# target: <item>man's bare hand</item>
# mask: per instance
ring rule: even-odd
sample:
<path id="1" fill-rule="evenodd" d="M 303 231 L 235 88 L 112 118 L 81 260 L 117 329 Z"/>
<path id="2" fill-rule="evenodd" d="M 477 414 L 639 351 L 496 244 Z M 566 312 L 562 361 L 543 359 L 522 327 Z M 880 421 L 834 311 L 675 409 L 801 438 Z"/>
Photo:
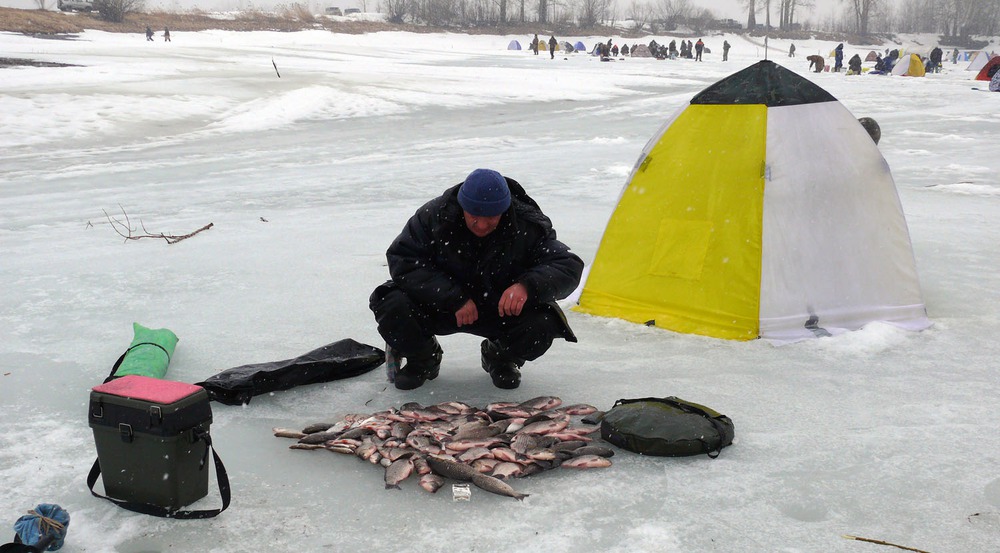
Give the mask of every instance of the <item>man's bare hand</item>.
<path id="1" fill-rule="evenodd" d="M 500 317 L 507 316 L 516 316 L 520 314 L 528 298 L 528 293 L 526 288 L 523 284 L 515 283 L 505 290 L 498 304 L 498 309 Z"/>
<path id="2" fill-rule="evenodd" d="M 465 325 L 473 324 L 478 318 L 478 310 L 474 301 L 470 299 L 455 313 L 457 326 L 461 327 Z"/>

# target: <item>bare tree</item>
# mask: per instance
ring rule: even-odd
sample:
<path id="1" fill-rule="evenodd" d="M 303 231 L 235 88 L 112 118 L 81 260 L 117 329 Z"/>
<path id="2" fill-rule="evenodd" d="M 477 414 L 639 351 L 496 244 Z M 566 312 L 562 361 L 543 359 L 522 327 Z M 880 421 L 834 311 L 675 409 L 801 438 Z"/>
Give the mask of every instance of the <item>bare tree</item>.
<path id="1" fill-rule="evenodd" d="M 753 31 L 757 24 L 756 21 L 756 14 L 758 9 L 756 0 L 740 0 L 741 4 L 747 7 L 748 12 L 746 28 L 748 32 Z"/>
<path id="2" fill-rule="evenodd" d="M 127 15 L 140 11 L 144 4 L 143 0 L 95 0 L 94 5 L 94 9 L 99 11 L 99 18 L 106 21 L 113 22 L 123 22 Z"/>
<path id="3" fill-rule="evenodd" d="M 640 32 L 653 17 L 654 9 L 649 3 L 641 0 L 631 0 L 627 11 L 628 17 L 633 23 L 633 29 Z"/>
<path id="4" fill-rule="evenodd" d="M 659 0 L 656 5 L 654 13 L 664 22 L 670 25 L 675 25 L 679 22 L 685 21 L 694 14 L 694 8 L 689 0 Z"/>
<path id="5" fill-rule="evenodd" d="M 868 28 L 870 20 L 873 15 L 879 8 L 881 0 L 848 0 L 851 9 L 856 23 L 856 32 L 861 35 L 867 35 L 869 32 Z"/>
<path id="6" fill-rule="evenodd" d="M 382 0 L 381 6 L 381 10 L 385 13 L 387 18 L 390 23 L 400 24 L 403 23 L 406 13 L 406 8 L 407 4 L 406 0 Z"/>
<path id="7" fill-rule="evenodd" d="M 537 18 L 538 22 L 543 24 L 548 22 L 548 0 L 538 0 Z"/>

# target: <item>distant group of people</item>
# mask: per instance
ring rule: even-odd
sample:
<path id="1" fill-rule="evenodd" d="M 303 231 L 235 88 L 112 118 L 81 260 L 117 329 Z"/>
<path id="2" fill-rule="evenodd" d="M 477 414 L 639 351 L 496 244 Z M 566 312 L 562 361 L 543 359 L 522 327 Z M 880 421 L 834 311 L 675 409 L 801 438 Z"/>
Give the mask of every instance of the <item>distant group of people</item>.
<path id="1" fill-rule="evenodd" d="M 864 71 L 862 65 L 864 61 L 874 61 L 874 65 L 869 73 L 877 75 L 890 75 L 893 69 L 903 56 L 900 50 L 886 48 L 884 58 L 881 53 L 873 52 L 876 58 L 872 60 L 870 55 L 868 60 L 863 60 L 859 54 L 854 54 L 848 62 L 846 75 L 860 75 Z M 941 72 L 944 53 L 940 47 L 934 47 L 926 58 L 921 57 L 926 73 Z M 834 64 L 831 71 L 838 72 L 843 70 L 844 46 L 842 42 L 833 50 Z M 826 70 L 826 60 L 820 55 L 811 55 L 806 58 L 809 62 L 809 68 L 817 73 Z M 952 63 L 957 63 L 958 49 L 956 48 L 951 52 Z M 794 58 L 794 43 L 789 50 L 789 56 Z"/>
<path id="2" fill-rule="evenodd" d="M 685 58 L 703 62 L 703 54 L 710 51 L 700 37 L 696 42 L 681 40 L 679 50 L 677 41 L 672 39 L 668 45 L 660 45 L 654 38 L 648 45 L 651 56 L 660 59 L 670 59 Z M 620 47 L 609 38 L 606 43 L 599 43 L 595 45 L 592 54 L 597 55 L 604 61 L 609 61 L 612 57 L 634 55 L 641 44 L 632 45 L 625 44 Z M 547 42 L 535 34 L 530 43 L 530 49 L 534 55 L 538 55 L 539 51 L 547 49 L 553 59 L 555 51 L 558 47 L 558 42 L 554 36 L 550 36 Z M 728 61 L 728 56 L 731 46 L 728 40 L 724 40 L 722 48 L 722 61 Z"/>
<path id="3" fill-rule="evenodd" d="M 145 32 L 147 41 L 153 41 L 155 33 L 153 31 L 147 24 Z M 165 42 L 170 42 L 171 38 L 169 28 L 165 27 L 163 34 Z"/>
<path id="4" fill-rule="evenodd" d="M 530 47 L 534 54 L 534 55 L 538 55 L 540 47 L 545 45 L 545 42 L 541 42 L 537 34 L 535 34 L 531 42 Z M 551 35 L 547 43 L 550 54 L 550 58 L 554 60 L 554 53 L 557 48 L 558 42 L 554 35 Z"/>

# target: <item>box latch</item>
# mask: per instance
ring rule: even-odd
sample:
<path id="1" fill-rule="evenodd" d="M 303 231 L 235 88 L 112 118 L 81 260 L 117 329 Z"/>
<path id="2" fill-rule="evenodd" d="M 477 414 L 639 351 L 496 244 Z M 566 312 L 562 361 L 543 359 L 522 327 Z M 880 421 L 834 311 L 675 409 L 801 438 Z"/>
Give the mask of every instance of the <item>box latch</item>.
<path id="1" fill-rule="evenodd" d="M 131 425 L 124 423 L 118 424 L 120 436 L 123 442 L 127 443 L 131 443 L 134 439 L 133 432 Z"/>
<path id="2" fill-rule="evenodd" d="M 92 414 L 93 418 L 98 419 L 103 419 L 103 402 L 99 401 L 93 405 L 93 409 Z"/>
<path id="3" fill-rule="evenodd" d="M 150 427 L 160 426 L 163 420 L 162 413 L 160 406 L 153 405 L 149 407 Z"/>

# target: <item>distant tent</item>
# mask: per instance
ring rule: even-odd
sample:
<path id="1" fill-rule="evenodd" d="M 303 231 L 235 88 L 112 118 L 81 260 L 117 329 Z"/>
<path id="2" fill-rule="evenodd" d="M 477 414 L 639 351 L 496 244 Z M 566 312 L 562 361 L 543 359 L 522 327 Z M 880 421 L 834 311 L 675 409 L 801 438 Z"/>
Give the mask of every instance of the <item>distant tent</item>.
<path id="1" fill-rule="evenodd" d="M 508 45 L 507 50 L 522 50 L 522 48 L 520 44 L 517 40 L 512 40 Z"/>
<path id="2" fill-rule="evenodd" d="M 648 46 L 644 44 L 638 44 L 632 48 L 631 53 L 631 57 L 653 57 Z"/>
<path id="3" fill-rule="evenodd" d="M 640 153 L 608 223 L 591 266 L 576 310 L 682 332 L 736 340 L 766 339 L 791 340 L 858 329 L 873 321 L 886 321 L 914 331 L 929 327 L 905 218 L 889 167 L 872 139 L 847 108 L 821 87 L 772 61 L 762 61 L 708 86 L 666 122 Z"/>
<path id="4" fill-rule="evenodd" d="M 864 61 L 867 62 L 876 62 L 878 58 L 878 54 L 874 51 L 870 51 L 867 55 Z"/>
<path id="5" fill-rule="evenodd" d="M 960 51 L 956 59 L 956 62 L 969 62 L 974 53 L 974 51 L 965 50 L 967 51 Z"/>
<path id="6" fill-rule="evenodd" d="M 575 50 L 574 46 L 570 43 L 565 41 L 560 43 L 560 45 L 565 52 L 570 53 L 574 52 Z"/>
<path id="7" fill-rule="evenodd" d="M 574 46 L 575 51 L 586 52 L 586 48 L 582 41 L 577 41 Z"/>
<path id="8" fill-rule="evenodd" d="M 990 59 L 990 55 L 984 51 L 975 51 L 970 56 L 970 62 L 966 69 L 968 71 L 975 71 L 978 73 L 987 63 Z"/>
<path id="9" fill-rule="evenodd" d="M 990 81 L 997 71 L 1000 70 L 1000 56 L 995 56 L 989 60 L 976 76 L 976 80 L 986 81 Z"/>
<path id="10" fill-rule="evenodd" d="M 925 67 L 923 62 L 919 55 L 915 54 L 909 54 L 908 57 L 901 58 L 892 69 L 892 75 L 902 76 L 921 77 L 925 77 Z"/>

